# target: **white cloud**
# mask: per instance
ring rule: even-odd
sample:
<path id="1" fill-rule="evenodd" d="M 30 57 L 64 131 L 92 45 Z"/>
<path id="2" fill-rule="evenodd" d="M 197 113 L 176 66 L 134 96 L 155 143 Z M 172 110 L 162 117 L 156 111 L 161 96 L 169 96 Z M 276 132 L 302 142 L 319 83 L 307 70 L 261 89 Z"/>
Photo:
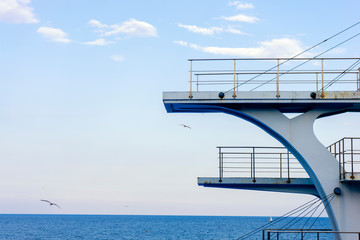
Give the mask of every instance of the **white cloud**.
<path id="1" fill-rule="evenodd" d="M 36 23 L 40 21 L 34 17 L 33 8 L 29 7 L 28 4 L 30 4 L 32 0 L 1 0 L 0 3 L 0 21 L 10 23 Z"/>
<path id="2" fill-rule="evenodd" d="M 236 34 L 247 35 L 247 34 L 233 27 L 229 27 L 225 28 L 221 27 L 213 27 L 207 28 L 199 27 L 195 25 L 188 25 L 178 24 L 178 26 L 186 29 L 191 32 L 198 33 L 204 35 L 211 35 L 218 34 L 224 32 L 228 32 L 234 34 Z"/>
<path id="3" fill-rule="evenodd" d="M 173 43 L 183 46 L 188 46 L 190 45 L 186 42 L 181 40 L 172 41 L 175 42 Z"/>
<path id="4" fill-rule="evenodd" d="M 91 45 L 103 46 L 115 43 L 113 41 L 109 41 L 103 38 L 99 38 L 101 39 L 98 39 L 94 41 L 89 42 L 85 42 L 82 44 Z"/>
<path id="5" fill-rule="evenodd" d="M 246 33 L 245 33 L 240 30 L 233 27 L 229 27 L 225 29 L 226 32 L 234 34 L 245 35 L 250 35 Z"/>
<path id="6" fill-rule="evenodd" d="M 241 2 L 237 1 L 231 1 L 230 3 L 229 1 L 229 6 L 234 6 L 237 7 L 235 8 L 239 10 L 246 9 L 253 9 L 254 7 L 254 5 L 250 3 Z"/>
<path id="7" fill-rule="evenodd" d="M 236 15 L 227 17 L 225 16 L 219 18 L 222 19 L 223 19 L 227 21 L 231 21 L 251 23 L 255 23 L 261 20 L 256 17 L 250 16 L 248 16 L 243 14 L 240 14 Z"/>
<path id="8" fill-rule="evenodd" d="M 223 32 L 223 28 L 217 27 L 206 28 L 195 26 L 197 25 L 188 25 L 178 24 L 178 26 L 186 29 L 191 32 L 197 33 L 205 35 L 214 35 L 215 33 L 219 33 Z"/>
<path id="9" fill-rule="evenodd" d="M 135 19 L 130 19 L 120 24 L 106 25 L 97 20 L 90 20 L 89 23 L 92 26 L 98 28 L 97 30 L 102 33 L 103 36 L 108 36 L 123 35 L 127 37 L 158 37 L 157 30 L 153 25 L 143 21 L 139 21 Z"/>
<path id="10" fill-rule="evenodd" d="M 101 23 L 97 20 L 92 19 L 92 20 L 89 21 L 88 24 L 94 27 L 101 28 L 106 28 L 109 26 Z"/>
<path id="11" fill-rule="evenodd" d="M 196 50 L 211 54 L 220 55 L 239 57 L 291 57 L 303 51 L 302 45 L 300 41 L 295 39 L 285 38 L 281 38 L 279 39 L 273 39 L 269 41 L 260 42 L 258 47 L 248 48 L 238 48 L 216 47 L 205 47 L 194 44 L 181 41 L 174 41 L 175 44 L 177 44 L 195 49 Z"/>
<path id="12" fill-rule="evenodd" d="M 115 55 L 111 56 L 111 59 L 117 62 L 122 62 L 126 59 L 122 56 L 120 55 Z"/>
<path id="13" fill-rule="evenodd" d="M 52 41 L 59 42 L 67 43 L 71 42 L 71 40 L 67 38 L 67 34 L 60 29 L 58 28 L 45 27 L 41 27 L 36 31 L 39 33 L 44 37 Z"/>

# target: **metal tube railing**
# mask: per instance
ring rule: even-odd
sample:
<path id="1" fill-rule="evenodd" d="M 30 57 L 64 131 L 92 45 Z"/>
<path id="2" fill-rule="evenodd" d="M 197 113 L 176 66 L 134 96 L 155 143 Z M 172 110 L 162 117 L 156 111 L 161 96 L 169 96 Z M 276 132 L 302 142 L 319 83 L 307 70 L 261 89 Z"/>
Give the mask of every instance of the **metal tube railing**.
<path id="1" fill-rule="evenodd" d="M 322 81 L 321 96 L 323 99 L 325 95 L 324 94 L 324 69 L 323 60 L 325 59 L 321 59 L 321 67 Z"/>
<path id="2" fill-rule="evenodd" d="M 320 240 L 320 237 L 326 235 L 333 235 L 338 237 L 344 235 L 350 235 L 355 237 L 350 239 L 352 239 L 356 240 L 356 239 L 360 240 L 360 232 L 340 231 L 333 231 L 330 229 L 263 229 L 262 232 L 262 239 L 265 240 L 272 240 L 274 239 L 273 234 L 275 234 L 275 238 L 277 239 L 281 239 L 280 236 L 283 235 L 287 235 L 288 237 L 285 239 L 289 239 L 289 234 L 300 234 L 300 239 L 304 240 L 305 239 L 315 239 L 312 237 L 315 233 L 316 235 L 316 240 Z M 308 236 L 308 238 L 305 237 Z"/>
<path id="3" fill-rule="evenodd" d="M 255 163 L 255 149 L 253 146 L 252 151 L 253 149 L 252 156 L 253 166 L 252 164 L 253 168 L 252 167 L 253 170 L 253 180 L 251 181 L 256 182 L 255 171 L 256 168 Z"/>
<path id="4" fill-rule="evenodd" d="M 291 176 L 306 178 L 308 177 L 307 173 L 293 155 L 284 147 L 226 147 L 218 147 L 219 169 L 219 183 L 223 180 L 225 173 L 227 175 L 246 177 L 245 173 L 249 174 L 247 176 L 251 178 L 254 183 L 258 177 L 279 177 L 282 179 L 286 172 L 287 182 L 291 182 Z"/>
<path id="5" fill-rule="evenodd" d="M 287 149 L 287 164 L 288 170 L 287 168 L 288 172 L 287 170 L 288 174 L 288 178 L 287 182 L 290 183 L 290 165 L 289 161 L 290 163 L 289 158 L 289 152 Z"/>
<path id="6" fill-rule="evenodd" d="M 353 156 L 354 158 L 353 147 L 353 138 L 351 138 L 351 174 L 350 178 L 353 179 L 354 179 L 354 163 Z"/>
<path id="7" fill-rule="evenodd" d="M 203 79 L 199 80 L 199 76 L 210 76 L 231 74 L 233 79 L 229 79 L 233 86 L 229 91 L 233 92 L 232 97 L 237 98 L 236 93 L 239 89 L 240 86 L 251 84 L 259 84 L 256 88 L 274 83 L 276 84 L 276 97 L 280 98 L 280 77 L 282 77 L 282 84 L 287 84 L 289 81 L 286 76 L 290 74 L 302 75 L 307 74 L 312 74 L 311 80 L 302 77 L 291 83 L 294 84 L 310 84 L 307 82 L 311 81 L 313 85 L 310 87 L 309 91 L 316 91 L 316 93 L 320 91 L 320 95 L 323 99 L 325 96 L 325 90 L 330 86 L 329 83 L 333 84 L 335 78 L 331 79 L 329 78 L 335 74 L 342 74 L 352 77 L 347 80 L 343 79 L 335 79 L 340 83 L 355 83 L 352 88 L 356 87 L 355 91 L 360 91 L 360 69 L 348 69 L 348 67 L 342 66 L 339 64 L 343 69 L 335 71 L 325 69 L 325 62 L 333 61 L 334 60 L 340 62 L 351 60 L 360 60 L 360 58 L 227 58 L 223 59 L 189 59 L 190 63 L 190 91 L 189 98 L 193 98 L 193 81 L 192 76 L 197 75 L 196 84 L 196 90 L 199 91 L 199 86 L 203 84 Z M 255 71 L 253 70 L 240 69 L 237 66 L 237 61 L 270 61 L 274 61 L 274 60 L 278 62 L 274 66 L 268 69 Z M 193 62 L 211 62 L 216 61 L 222 62 L 231 61 L 233 62 L 233 68 L 227 68 L 227 70 L 219 70 L 213 69 L 207 70 L 193 69 Z M 280 71 L 280 67 L 285 63 L 290 64 L 297 61 L 305 61 L 288 70 L 284 70 Z M 220 79 L 213 83 L 205 80 L 206 85 L 213 85 L 225 84 L 229 80 Z M 315 64 L 310 64 L 315 61 L 321 61 L 321 65 L 320 69 L 314 69 Z M 265 76 L 269 74 L 273 74 L 275 78 L 265 80 L 260 76 Z M 255 75 L 242 81 L 239 80 L 239 75 L 243 76 L 250 75 Z M 311 70 L 304 70 L 300 67 L 306 62 Z M 319 89 L 319 83 L 318 74 L 321 74 L 321 89 Z M 326 64 L 327 68 L 331 68 L 331 64 Z M 241 66 L 247 66 L 250 64 L 242 64 Z M 255 65 L 259 66 L 260 64 Z"/>
<path id="8" fill-rule="evenodd" d="M 344 138 L 327 147 L 328 149 L 339 162 L 339 177 L 340 181 L 343 180 L 356 180 L 356 174 L 359 173 L 360 175 L 360 161 L 355 159 L 360 159 L 360 138 L 350 137 L 344 137 Z M 350 179 L 346 179 L 347 173 Z"/>
<path id="9" fill-rule="evenodd" d="M 193 73 L 192 68 L 192 60 L 188 60 L 190 61 L 190 93 L 189 97 L 190 99 L 193 98 L 192 91 L 192 77 Z"/>
<path id="10" fill-rule="evenodd" d="M 236 61 L 234 58 L 234 85 L 233 89 L 234 93 L 233 91 L 233 96 L 231 97 L 235 98 L 236 96 L 236 92 L 235 94 L 236 89 L 236 85 L 235 81 L 236 77 Z"/>
<path id="11" fill-rule="evenodd" d="M 223 155 L 221 151 L 221 148 L 219 148 L 219 182 L 222 182 L 223 174 Z"/>
<path id="12" fill-rule="evenodd" d="M 276 84 L 276 89 L 277 93 L 276 97 L 278 98 L 280 97 L 279 90 L 279 65 L 280 67 L 279 62 L 281 60 L 277 59 L 277 69 Z"/>

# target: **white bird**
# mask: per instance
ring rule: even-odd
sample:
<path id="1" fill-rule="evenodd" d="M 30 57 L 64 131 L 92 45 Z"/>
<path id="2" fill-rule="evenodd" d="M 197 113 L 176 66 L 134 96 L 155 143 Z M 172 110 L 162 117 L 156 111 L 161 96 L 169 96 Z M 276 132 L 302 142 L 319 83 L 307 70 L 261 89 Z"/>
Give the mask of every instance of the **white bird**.
<path id="1" fill-rule="evenodd" d="M 55 206 L 59 208 L 61 208 L 55 203 L 51 202 L 47 200 L 39 200 L 45 202 L 46 202 L 50 204 L 50 206 Z"/>
<path id="2" fill-rule="evenodd" d="M 191 129 L 191 127 L 187 125 L 183 124 L 178 124 L 184 127 L 184 128 L 188 128 Z"/>

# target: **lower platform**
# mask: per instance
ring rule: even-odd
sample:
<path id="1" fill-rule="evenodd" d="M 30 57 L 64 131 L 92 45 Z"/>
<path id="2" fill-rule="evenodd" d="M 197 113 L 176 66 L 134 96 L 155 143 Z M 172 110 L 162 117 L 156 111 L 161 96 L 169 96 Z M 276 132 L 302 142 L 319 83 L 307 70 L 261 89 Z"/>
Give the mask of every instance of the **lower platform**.
<path id="1" fill-rule="evenodd" d="M 358 172 L 355 173 L 355 171 L 352 175 L 350 172 L 345 172 L 347 173 L 343 174 L 343 179 L 342 177 L 341 182 L 356 182 L 360 183 L 360 173 Z"/>
<path id="2" fill-rule="evenodd" d="M 281 192 L 294 193 L 309 194 L 313 195 L 318 196 L 318 193 L 315 187 L 310 178 L 293 178 L 289 179 L 285 178 L 256 178 L 256 182 L 253 182 L 253 178 L 235 178 L 237 177 L 229 178 L 223 178 L 221 182 L 219 182 L 219 178 L 199 177 L 198 180 L 198 185 L 204 187 L 227 188 L 234 189 L 253 190 L 266 191 Z"/>

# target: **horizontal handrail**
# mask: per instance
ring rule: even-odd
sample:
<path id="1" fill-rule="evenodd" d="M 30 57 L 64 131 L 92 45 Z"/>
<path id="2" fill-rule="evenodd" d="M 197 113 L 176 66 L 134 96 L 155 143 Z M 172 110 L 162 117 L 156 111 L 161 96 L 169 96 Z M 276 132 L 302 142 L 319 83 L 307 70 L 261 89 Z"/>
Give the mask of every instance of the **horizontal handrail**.
<path id="1" fill-rule="evenodd" d="M 328 57 L 330 58 L 218 58 L 200 59 L 188 59 L 188 61 L 217 61 L 242 60 L 248 61 L 267 60 L 295 60 L 293 61 L 300 60 L 302 61 L 307 60 L 356 60 L 360 59 L 355 57 L 349 58 L 332 58 Z"/>
<path id="2" fill-rule="evenodd" d="M 343 90 L 344 84 L 353 84 L 348 91 L 360 91 L 360 76 L 359 69 L 355 68 L 360 64 L 360 58 L 214 58 L 212 59 L 187 59 L 190 63 L 190 99 L 193 95 L 194 83 L 196 86 L 196 91 L 199 91 L 199 86 L 202 86 L 218 88 L 222 85 L 226 86 L 231 83 L 233 88 L 226 90 L 233 92 L 233 97 L 236 98 L 236 92 L 240 90 L 243 91 L 252 91 L 257 89 L 262 90 L 265 86 L 270 86 L 271 91 L 276 91 L 276 97 L 280 98 L 280 88 L 286 86 L 301 84 L 304 90 L 318 93 L 321 92 L 321 98 L 325 97 L 324 91 L 331 86 L 336 85 L 336 90 Z M 289 75 L 298 77 L 299 78 L 289 79 Z M 276 89 L 271 89 L 272 84 L 276 85 Z M 226 89 L 216 89 L 223 92 Z M 222 79 L 215 79 L 218 77 L 222 77 Z M 259 69 L 260 66 L 265 69 Z M 196 68 L 193 66 L 196 63 Z"/>
<path id="3" fill-rule="evenodd" d="M 345 137 L 327 147 L 330 152 L 339 162 L 339 181 L 346 180 L 360 180 L 355 178 L 355 174 L 360 174 L 360 137 Z M 350 174 L 350 179 L 345 178 Z"/>
<path id="4" fill-rule="evenodd" d="M 241 175 L 232 176 L 235 177 L 251 177 L 253 182 L 256 182 L 256 178 L 260 177 L 281 178 L 285 178 L 289 182 L 291 181 L 291 177 L 296 177 L 307 178 L 308 176 L 306 172 L 294 156 L 284 147 L 255 147 L 241 146 L 237 147 L 231 146 L 218 146 L 219 156 L 219 182 L 221 182 L 225 174 L 227 178 L 230 173 L 237 173 Z"/>
<path id="5" fill-rule="evenodd" d="M 277 240 L 281 239 L 281 235 L 287 234 L 287 235 L 291 234 L 295 234 L 300 235 L 300 239 L 304 240 L 307 239 L 314 239 L 319 240 L 321 236 L 326 235 L 332 234 L 337 236 L 346 235 L 351 235 L 355 237 L 351 239 L 358 240 L 360 240 L 360 232 L 342 231 L 333 231 L 330 229 L 263 229 L 262 234 L 262 239 L 265 240 L 270 240 L 274 239 L 273 234 Z M 313 234 L 316 234 L 316 238 L 313 237 Z M 308 238 L 305 237 L 308 236 Z"/>

